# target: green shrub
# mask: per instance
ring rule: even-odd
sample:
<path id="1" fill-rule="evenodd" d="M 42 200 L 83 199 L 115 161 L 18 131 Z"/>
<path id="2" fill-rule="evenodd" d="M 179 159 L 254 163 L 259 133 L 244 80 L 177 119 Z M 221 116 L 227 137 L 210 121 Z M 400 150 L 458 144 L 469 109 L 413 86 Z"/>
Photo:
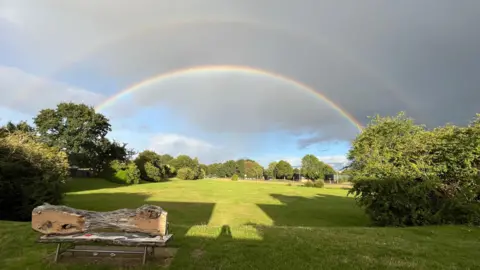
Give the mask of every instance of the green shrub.
<path id="1" fill-rule="evenodd" d="M 305 187 L 314 187 L 314 182 L 311 180 L 307 180 L 304 184 Z"/>
<path id="2" fill-rule="evenodd" d="M 238 181 L 239 179 L 238 175 L 236 174 L 234 174 L 231 179 L 233 181 Z"/>
<path id="3" fill-rule="evenodd" d="M 366 213 L 375 225 L 386 226 L 411 226 L 445 224 L 480 224 L 480 210 L 479 205 L 477 187 L 457 187 L 455 193 L 439 180 L 405 179 L 400 178 L 398 179 L 391 178 L 378 180 L 379 179 L 368 179 L 364 178 L 355 181 L 353 186 L 349 193 L 354 195 L 358 204 L 365 209 Z"/>
<path id="4" fill-rule="evenodd" d="M 145 166 L 146 178 L 145 180 L 149 181 L 158 182 L 162 181 L 164 179 L 164 175 L 166 175 L 162 172 L 162 168 L 160 168 L 156 166 L 150 162 L 146 162 L 144 166 Z"/>
<path id="5" fill-rule="evenodd" d="M 110 162 L 109 166 L 102 171 L 101 176 L 105 179 L 115 183 L 131 185 L 129 184 L 138 184 L 140 181 L 140 171 L 135 163 L 131 162 L 125 163 L 117 160 L 113 160 L 115 161 Z"/>
<path id="6" fill-rule="evenodd" d="M 314 187 L 321 188 L 323 188 L 325 184 L 324 180 L 322 179 L 317 179 L 314 183 Z"/>
<path id="7" fill-rule="evenodd" d="M 31 215 L 33 208 L 44 203 L 59 204 L 62 202 L 64 185 L 69 173 L 68 168 L 69 168 L 67 156 L 64 152 L 56 148 L 50 147 L 38 141 L 30 135 L 20 132 L 15 132 L 1 137 L 0 140 L 0 219 L 17 220 L 25 221 L 31 219 Z"/>
<path id="8" fill-rule="evenodd" d="M 124 171 L 126 175 L 125 177 L 127 185 L 128 184 L 139 184 L 140 182 L 140 171 L 136 165 L 135 163 L 131 162 L 130 163 L 129 162 L 125 171 Z"/>
<path id="9" fill-rule="evenodd" d="M 307 180 L 304 184 L 305 187 L 310 187 L 323 188 L 325 184 L 324 185 L 324 181 L 323 179 L 319 179 L 315 181 L 309 180 Z"/>
<path id="10" fill-rule="evenodd" d="M 195 176 L 195 174 L 193 170 L 185 167 L 186 168 L 182 168 L 177 171 L 177 176 L 179 179 L 186 180 L 194 180 Z"/>
<path id="11" fill-rule="evenodd" d="M 114 160 L 110 162 L 110 166 L 114 171 L 118 171 L 125 170 L 127 166 L 126 163 L 118 160 Z"/>
<path id="12" fill-rule="evenodd" d="M 199 166 L 196 170 L 195 177 L 195 179 L 204 179 L 206 176 L 205 170 L 200 168 Z"/>

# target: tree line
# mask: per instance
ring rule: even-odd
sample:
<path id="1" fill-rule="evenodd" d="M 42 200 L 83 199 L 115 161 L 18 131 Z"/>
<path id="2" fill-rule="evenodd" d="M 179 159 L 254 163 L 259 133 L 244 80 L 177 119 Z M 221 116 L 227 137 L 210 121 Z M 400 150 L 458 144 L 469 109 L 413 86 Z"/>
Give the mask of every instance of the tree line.
<path id="1" fill-rule="evenodd" d="M 136 184 L 141 180 L 157 182 L 162 181 L 175 177 L 186 180 L 194 180 L 206 178 L 230 178 L 235 175 L 242 179 L 297 179 L 301 177 L 313 180 L 323 179 L 325 175 L 335 173 L 333 168 L 319 160 L 313 155 L 303 156 L 301 169 L 294 168 L 286 161 L 271 162 L 266 169 L 256 161 L 247 158 L 206 165 L 199 162 L 198 158 L 185 155 L 180 155 L 176 157 L 166 154 L 159 154 L 147 149 L 139 153 L 133 149 L 127 148 L 127 144 L 108 139 L 107 135 L 112 129 L 108 119 L 102 114 L 95 111 L 93 107 L 69 102 L 57 104 L 56 108 L 42 109 L 33 119 L 34 126 L 30 126 L 25 120 L 15 124 L 11 122 L 0 128 L 0 135 L 5 136 L 19 131 L 30 135 L 37 141 L 51 147 L 55 147 L 65 153 L 70 167 L 87 168 L 91 169 L 94 175 L 100 176 L 112 181 L 127 184 Z"/>

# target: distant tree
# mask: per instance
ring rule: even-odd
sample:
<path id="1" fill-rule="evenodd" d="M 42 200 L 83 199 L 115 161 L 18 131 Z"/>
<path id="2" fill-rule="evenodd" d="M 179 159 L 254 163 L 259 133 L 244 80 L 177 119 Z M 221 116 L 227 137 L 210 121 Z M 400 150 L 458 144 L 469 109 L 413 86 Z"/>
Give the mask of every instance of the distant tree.
<path id="1" fill-rule="evenodd" d="M 227 177 L 231 177 L 236 173 L 237 169 L 237 164 L 234 160 L 230 160 L 223 163 L 223 168 L 222 168 L 224 172 L 226 178 Z"/>
<path id="2" fill-rule="evenodd" d="M 146 150 L 141 152 L 134 161 L 140 171 L 141 178 L 147 181 L 156 181 L 154 182 L 162 181 L 175 176 L 175 169 L 168 164 L 162 163 L 169 159 L 164 157 L 166 155 L 159 155 L 155 152 L 150 150 Z"/>
<path id="3" fill-rule="evenodd" d="M 293 169 L 291 165 L 287 162 L 283 160 L 282 160 L 278 162 L 276 166 L 277 177 L 280 179 L 292 179 L 293 173 Z"/>
<path id="4" fill-rule="evenodd" d="M 207 165 L 206 174 L 210 177 L 217 177 L 222 178 L 220 177 L 225 177 L 225 173 L 223 169 L 223 165 L 220 163 L 212 163 L 214 164 Z"/>
<path id="5" fill-rule="evenodd" d="M 240 176 L 242 178 L 244 178 L 246 173 L 245 170 L 245 162 L 248 160 L 244 159 L 241 159 L 236 161 L 236 174 Z"/>
<path id="6" fill-rule="evenodd" d="M 0 137 L 5 136 L 9 134 L 13 133 L 16 131 L 20 131 L 26 133 L 32 134 L 35 132 L 35 128 L 31 126 L 25 121 L 20 121 L 19 123 L 15 124 L 13 122 L 9 121 L 7 124 L 1 127 L 0 128 Z"/>
<path id="7" fill-rule="evenodd" d="M 245 170 L 245 172 L 244 172 L 247 176 L 247 178 L 251 178 L 258 179 L 262 177 L 263 175 L 263 167 L 255 161 L 251 160 L 245 160 L 244 164 Z"/>
<path id="8" fill-rule="evenodd" d="M 301 173 L 300 169 L 296 168 L 294 168 L 293 173 L 293 179 L 296 180 L 294 179 L 299 179 L 301 175 Z"/>
<path id="9" fill-rule="evenodd" d="M 159 160 L 159 155 L 153 151 L 149 150 L 145 150 L 145 151 L 140 152 L 134 161 L 140 172 L 141 178 L 148 181 L 149 180 L 154 180 L 149 178 L 146 171 L 146 164 L 149 163 L 153 165 L 153 164 L 157 164 Z"/>
<path id="10" fill-rule="evenodd" d="M 198 159 L 193 159 L 187 155 L 180 155 L 175 158 L 171 160 L 170 160 L 168 164 L 172 166 L 176 169 L 178 170 L 182 168 L 189 168 L 193 170 L 198 166 Z"/>
<path id="11" fill-rule="evenodd" d="M 267 166 L 269 167 L 265 170 L 265 174 L 267 178 L 273 179 L 277 179 L 277 170 L 276 165 L 277 167 L 277 162 L 272 162 Z"/>
<path id="12" fill-rule="evenodd" d="M 319 178 L 323 178 L 324 174 L 323 169 L 324 171 L 323 165 L 322 167 L 323 164 L 317 157 L 311 154 L 306 154 L 302 159 L 302 175 L 306 178 L 311 180 L 315 180 Z"/>

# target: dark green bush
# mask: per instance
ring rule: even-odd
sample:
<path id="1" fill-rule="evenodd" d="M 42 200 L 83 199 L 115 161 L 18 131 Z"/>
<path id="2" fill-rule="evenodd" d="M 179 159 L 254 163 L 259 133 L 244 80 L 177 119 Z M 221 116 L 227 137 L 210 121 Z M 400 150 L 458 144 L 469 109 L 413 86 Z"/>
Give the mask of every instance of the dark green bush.
<path id="1" fill-rule="evenodd" d="M 146 180 L 155 182 L 159 182 L 163 180 L 165 180 L 165 175 L 166 175 L 163 171 L 163 167 L 160 167 L 160 168 L 156 166 L 150 162 L 146 162 L 145 164 Z"/>
<path id="2" fill-rule="evenodd" d="M 360 179 L 355 181 L 353 186 L 349 193 L 354 195 L 358 204 L 365 209 L 366 213 L 375 225 L 386 226 L 412 226 L 442 224 L 480 224 L 480 212 L 479 203 L 475 198 L 475 188 L 472 193 L 472 187 L 457 188 L 454 193 L 444 184 L 440 180 L 404 179 L 396 179 L 390 178 L 381 180 L 373 179 Z"/>
<path id="3" fill-rule="evenodd" d="M 194 180 L 195 178 L 195 174 L 193 170 L 185 167 L 186 168 L 182 168 L 177 171 L 177 176 L 179 179 L 186 180 Z"/>
<path id="4" fill-rule="evenodd" d="M 25 221 L 31 219 L 31 213 L 33 208 L 44 203 L 59 204 L 62 202 L 63 194 L 63 188 L 68 175 L 68 160 L 66 154 L 63 152 L 39 142 L 33 136 L 19 132 L 15 132 L 0 138 L 0 219 L 17 220 Z"/>
<path id="5" fill-rule="evenodd" d="M 233 181 L 238 181 L 239 179 L 238 175 L 236 174 L 234 174 L 231 179 Z"/>
<path id="6" fill-rule="evenodd" d="M 314 182 L 311 180 L 307 180 L 304 184 L 305 187 L 314 187 Z"/>
<path id="7" fill-rule="evenodd" d="M 113 160 L 115 161 L 110 162 L 109 166 L 102 171 L 101 176 L 105 179 L 115 183 L 131 185 L 129 184 L 138 184 L 140 181 L 140 171 L 137 167 L 135 163 L 131 162 L 125 163 L 117 160 Z"/>
<path id="8" fill-rule="evenodd" d="M 324 180 L 322 179 L 317 179 L 314 183 L 314 187 L 321 188 L 323 188 L 325 184 Z"/>
<path id="9" fill-rule="evenodd" d="M 317 179 L 316 181 L 308 180 L 304 183 L 305 188 L 306 187 L 310 187 L 323 188 L 325 184 L 323 179 Z"/>

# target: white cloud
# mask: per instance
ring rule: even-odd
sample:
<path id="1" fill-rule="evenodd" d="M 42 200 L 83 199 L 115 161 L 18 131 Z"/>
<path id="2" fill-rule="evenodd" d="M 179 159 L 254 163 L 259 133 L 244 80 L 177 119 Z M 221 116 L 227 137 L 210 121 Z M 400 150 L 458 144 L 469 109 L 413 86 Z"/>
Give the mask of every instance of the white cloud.
<path id="1" fill-rule="evenodd" d="M 19 15 L 18 11 L 12 8 L 1 8 L 0 6 L 0 20 L 4 20 L 8 22 L 16 25 L 20 25 L 22 24 L 22 20 L 20 16 Z"/>
<path id="2" fill-rule="evenodd" d="M 221 162 L 231 157 L 231 153 L 221 147 L 212 145 L 211 143 L 198 139 L 177 134 L 156 134 L 150 140 L 149 149 L 161 154 L 169 154 L 175 157 L 182 154 L 191 156 L 192 158 L 197 156 L 202 163 L 206 163 Z"/>
<path id="3" fill-rule="evenodd" d="M 67 102 L 71 101 L 84 103 L 90 105 L 96 105 L 106 97 L 101 94 L 96 93 L 83 89 L 74 87 L 67 84 L 47 79 L 25 72 L 18 68 L 12 67 L 0 66 L 0 106 L 23 114 L 34 115 L 40 110 L 46 108 L 52 108 L 61 102 Z"/>

